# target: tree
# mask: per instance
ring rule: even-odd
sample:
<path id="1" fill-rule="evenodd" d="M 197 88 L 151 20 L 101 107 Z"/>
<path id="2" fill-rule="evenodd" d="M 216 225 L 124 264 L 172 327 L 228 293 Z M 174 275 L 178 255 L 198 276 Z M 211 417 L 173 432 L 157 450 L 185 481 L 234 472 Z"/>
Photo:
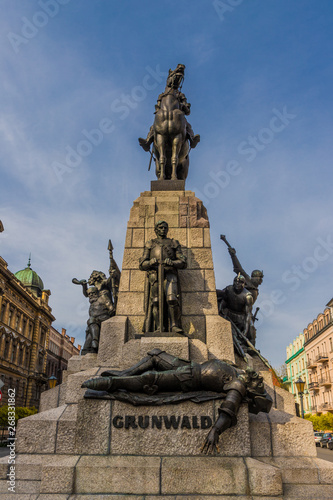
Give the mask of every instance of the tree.
<path id="1" fill-rule="evenodd" d="M 37 408 L 33 407 L 32 408 L 22 407 L 15 407 L 15 426 L 20 418 L 23 418 L 34 414 L 37 413 Z M 8 427 L 8 407 L 7 405 L 5 406 L 1 406 L 0 409 L 0 427 Z"/>

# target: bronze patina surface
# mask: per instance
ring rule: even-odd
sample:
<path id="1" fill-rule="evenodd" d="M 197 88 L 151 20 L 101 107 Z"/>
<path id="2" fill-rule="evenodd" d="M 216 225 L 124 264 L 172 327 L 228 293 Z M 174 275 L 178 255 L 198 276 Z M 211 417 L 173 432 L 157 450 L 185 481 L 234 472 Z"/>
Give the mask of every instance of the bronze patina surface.
<path id="1" fill-rule="evenodd" d="M 185 65 L 179 64 L 175 70 L 169 70 L 165 91 L 159 95 L 155 109 L 155 117 L 154 122 L 150 129 L 146 139 L 139 138 L 139 143 L 146 152 L 150 151 L 150 147 L 153 142 L 149 167 L 154 156 L 155 161 L 157 178 L 161 180 L 168 179 L 174 180 L 179 179 L 185 180 L 187 178 L 189 165 L 189 153 L 191 148 L 194 149 L 200 140 L 200 135 L 195 135 L 190 124 L 186 118 L 190 113 L 191 104 L 187 102 L 186 96 L 181 91 L 184 78 Z"/>

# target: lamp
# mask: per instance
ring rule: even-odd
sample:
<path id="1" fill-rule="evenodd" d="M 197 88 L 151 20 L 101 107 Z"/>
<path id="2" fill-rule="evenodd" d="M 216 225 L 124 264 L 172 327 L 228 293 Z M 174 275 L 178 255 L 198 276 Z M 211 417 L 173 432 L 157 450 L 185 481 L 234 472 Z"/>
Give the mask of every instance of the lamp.
<path id="1" fill-rule="evenodd" d="M 304 389 L 305 385 L 305 382 L 299 376 L 299 378 L 295 383 L 300 397 L 301 409 L 301 417 L 304 418 L 303 398 Z"/>
<path id="2" fill-rule="evenodd" d="M 53 375 L 48 379 L 49 383 L 49 388 L 52 389 L 56 386 L 57 382 L 57 378 Z"/>

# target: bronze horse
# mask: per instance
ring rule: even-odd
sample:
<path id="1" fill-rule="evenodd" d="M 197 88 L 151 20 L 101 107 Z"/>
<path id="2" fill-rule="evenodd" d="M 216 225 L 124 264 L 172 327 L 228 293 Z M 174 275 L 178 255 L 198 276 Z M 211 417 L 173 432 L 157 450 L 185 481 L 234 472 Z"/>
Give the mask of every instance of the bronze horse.
<path id="1" fill-rule="evenodd" d="M 138 143 L 148 152 L 150 144 L 154 142 L 152 153 L 155 155 L 156 169 L 156 176 L 160 179 L 186 179 L 188 174 L 190 145 L 193 149 L 201 139 L 199 135 L 194 136 L 191 126 L 187 121 L 185 115 L 190 115 L 190 104 L 187 103 L 185 95 L 180 91 L 184 78 L 185 65 L 178 65 L 175 71 L 169 70 L 169 75 L 164 93 L 160 95 L 157 102 L 154 123 L 150 130 L 146 140 L 140 138 Z"/>

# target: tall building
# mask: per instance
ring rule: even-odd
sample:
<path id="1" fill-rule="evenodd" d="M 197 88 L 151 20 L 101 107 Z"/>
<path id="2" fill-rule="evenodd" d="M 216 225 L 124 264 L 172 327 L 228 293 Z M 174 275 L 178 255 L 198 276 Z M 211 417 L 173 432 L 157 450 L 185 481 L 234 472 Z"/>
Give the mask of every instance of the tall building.
<path id="1" fill-rule="evenodd" d="M 75 347 L 74 343 L 76 338 L 70 337 L 66 334 L 66 329 L 63 328 L 60 334 L 52 325 L 50 329 L 49 343 L 47 351 L 47 364 L 46 373 L 48 377 L 55 376 L 57 379 L 57 384 L 62 384 L 62 371 L 67 369 L 68 361 L 71 356 L 80 354 L 81 346 Z"/>
<path id="2" fill-rule="evenodd" d="M 333 299 L 331 299 L 326 306 L 325 310 L 317 316 L 317 318 L 304 329 L 305 344 L 304 345 L 307 358 L 307 367 L 309 371 L 309 386 L 313 413 L 320 413 L 333 412 L 333 389 L 332 385 L 333 381 Z"/>
<path id="3" fill-rule="evenodd" d="M 303 398 L 304 412 L 306 413 L 311 412 L 311 400 L 309 392 L 309 377 L 307 367 L 306 353 L 304 347 L 304 334 L 300 333 L 292 343 L 286 348 L 287 354 L 287 359 L 286 361 L 288 377 L 286 383 L 288 386 L 288 390 L 295 396 L 295 402 L 301 406 L 300 396 L 298 393 L 296 385 L 296 381 L 300 378 L 305 381 L 305 385 Z"/>
<path id="4" fill-rule="evenodd" d="M 14 274 L 9 269 L 6 261 L 0 256 L 0 376 L 5 385 L 2 389 L 2 403 L 6 404 L 8 397 L 8 388 L 14 388 L 16 392 L 16 406 L 39 406 L 40 391 L 45 388 L 48 381 L 46 373 L 47 352 L 51 323 L 55 320 L 48 302 L 51 291 L 45 290 L 42 280 L 31 267 L 30 258 L 26 268 Z"/>

